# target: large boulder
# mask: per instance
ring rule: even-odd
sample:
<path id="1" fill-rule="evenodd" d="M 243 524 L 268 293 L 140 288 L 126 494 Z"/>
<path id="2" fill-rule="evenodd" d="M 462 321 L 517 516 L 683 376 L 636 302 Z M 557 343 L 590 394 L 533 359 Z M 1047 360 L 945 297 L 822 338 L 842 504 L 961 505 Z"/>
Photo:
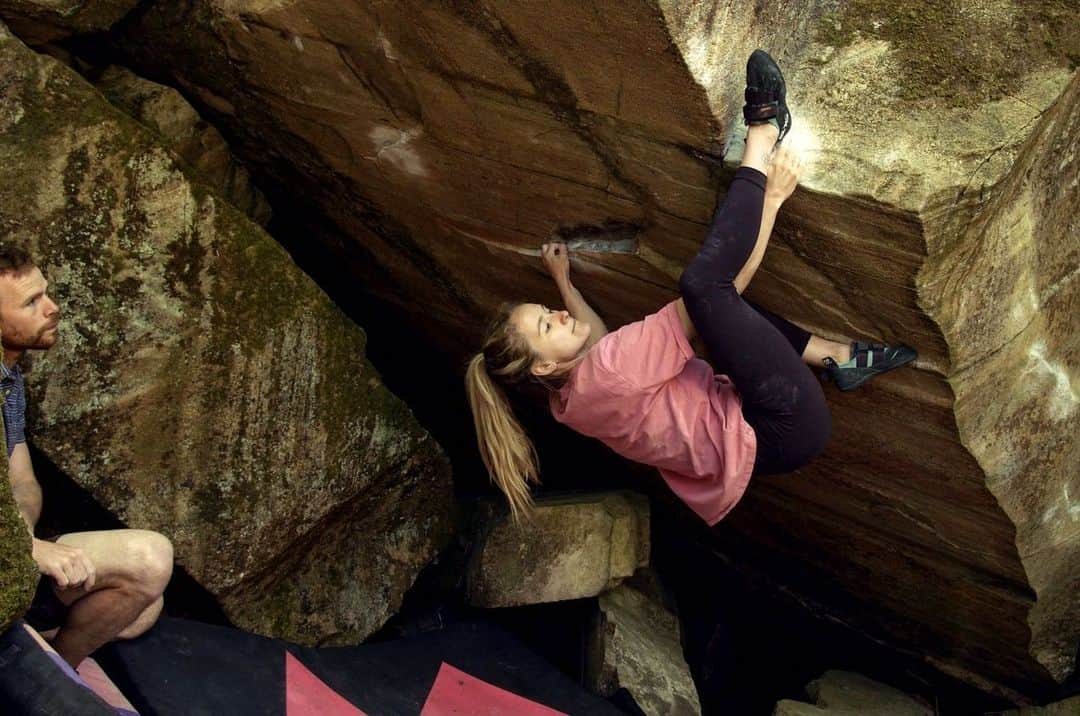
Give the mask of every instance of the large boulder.
<path id="1" fill-rule="evenodd" d="M 417 573 L 448 539 L 452 505 L 449 466 L 441 450 L 364 359 L 365 336 L 297 266 L 274 240 L 204 185 L 195 181 L 153 134 L 114 107 L 68 67 L 31 51 L 0 25 L 0 235 L 31 248 L 65 314 L 58 346 L 34 359 L 27 372 L 30 438 L 46 456 L 130 526 L 160 530 L 174 541 L 178 561 L 215 596 L 234 623 L 260 633 L 310 644 L 354 642 L 376 630 L 397 607 Z"/>
<path id="2" fill-rule="evenodd" d="M 701 243 L 722 177 L 725 145 L 736 146 L 743 62 L 755 45 L 772 49 L 786 69 L 798 135 L 812 164 L 803 188 L 784 210 L 762 270 L 751 289 L 754 298 L 828 337 L 903 340 L 920 350 L 920 362 L 850 395 L 828 391 L 836 426 L 829 450 L 795 478 L 759 479 L 720 530 L 726 544 L 750 542 L 795 567 L 781 574 L 815 576 L 788 587 L 811 598 L 816 584 L 839 585 L 855 605 L 828 615 L 917 653 L 943 670 L 1009 697 L 1044 693 L 1073 669 L 1080 623 L 1076 415 L 1079 329 L 1077 322 L 1078 91 L 1073 69 L 1080 52 L 1080 8 L 1057 0 L 962 2 L 818 0 L 801 4 L 643 0 L 595 6 L 576 2 L 340 3 L 323 0 L 151 0 L 123 27 L 121 44 L 139 66 L 171 79 L 219 124 L 260 175 L 260 184 L 322 219 L 312 231 L 376 294 L 403 307 L 450 352 L 475 351 L 485 314 L 504 299 L 559 300 L 536 260 L 536 246 L 550 235 L 637 240 L 637 255 L 589 254 L 575 265 L 580 287 L 612 326 L 637 318 L 674 296 L 679 270 Z"/>
<path id="3" fill-rule="evenodd" d="M 0 469 L 0 633 L 6 631 L 16 619 L 20 619 L 29 607 L 37 585 L 39 571 L 31 557 L 32 544 L 30 535 L 15 503 L 8 474 L 8 464 L 5 458 Z M 3 418 L 0 414 L 0 433 L 3 427 Z"/>

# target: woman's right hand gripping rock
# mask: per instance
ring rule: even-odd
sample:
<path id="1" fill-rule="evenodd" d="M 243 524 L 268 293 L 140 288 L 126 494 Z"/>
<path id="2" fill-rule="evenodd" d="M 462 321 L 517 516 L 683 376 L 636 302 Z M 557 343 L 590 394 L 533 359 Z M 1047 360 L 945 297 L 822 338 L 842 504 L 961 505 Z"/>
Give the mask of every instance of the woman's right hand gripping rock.
<path id="1" fill-rule="evenodd" d="M 541 251 L 542 259 L 545 267 L 557 283 L 568 280 L 570 271 L 570 265 L 567 246 L 564 242 L 558 241 L 543 244 Z"/>

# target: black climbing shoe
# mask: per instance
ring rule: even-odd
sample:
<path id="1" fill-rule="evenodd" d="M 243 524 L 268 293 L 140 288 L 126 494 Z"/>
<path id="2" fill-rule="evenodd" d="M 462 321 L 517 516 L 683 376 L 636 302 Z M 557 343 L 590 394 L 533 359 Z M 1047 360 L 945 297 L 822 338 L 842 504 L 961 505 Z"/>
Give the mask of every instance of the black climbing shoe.
<path id="1" fill-rule="evenodd" d="M 778 144 L 786 136 L 791 126 L 791 116 L 786 103 L 786 85 L 779 67 L 767 52 L 759 49 L 753 52 L 747 62 L 745 97 L 745 104 L 743 110 L 744 120 L 748 126 L 773 123 L 779 129 Z"/>
<path id="2" fill-rule="evenodd" d="M 863 342 L 852 342 L 851 347 L 851 360 L 839 365 L 831 358 L 825 358 L 826 372 L 827 376 L 834 381 L 842 391 L 853 390 L 872 377 L 909 363 L 917 357 L 916 350 L 906 346 L 888 346 Z"/>

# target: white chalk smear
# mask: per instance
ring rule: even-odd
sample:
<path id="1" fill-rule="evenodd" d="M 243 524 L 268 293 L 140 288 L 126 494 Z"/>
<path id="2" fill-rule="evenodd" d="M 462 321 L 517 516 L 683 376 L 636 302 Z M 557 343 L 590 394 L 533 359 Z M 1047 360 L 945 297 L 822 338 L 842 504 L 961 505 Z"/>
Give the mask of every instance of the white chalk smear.
<path id="1" fill-rule="evenodd" d="M 1031 361 L 1029 369 L 1051 379 L 1054 385 L 1048 392 L 1047 407 L 1051 417 L 1058 421 L 1064 421 L 1068 419 L 1075 413 L 1077 405 L 1080 400 L 1072 384 L 1072 379 L 1063 365 L 1046 360 L 1046 344 L 1042 341 L 1035 341 L 1027 353 Z"/>

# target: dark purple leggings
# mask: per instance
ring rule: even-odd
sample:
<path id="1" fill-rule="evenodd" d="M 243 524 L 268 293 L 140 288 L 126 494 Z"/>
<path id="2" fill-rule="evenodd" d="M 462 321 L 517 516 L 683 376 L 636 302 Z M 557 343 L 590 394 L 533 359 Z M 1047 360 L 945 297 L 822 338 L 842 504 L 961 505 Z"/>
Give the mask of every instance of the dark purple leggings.
<path id="1" fill-rule="evenodd" d="M 756 170 L 744 166 L 737 170 L 725 200 L 717 212 L 703 246 L 681 275 L 680 288 L 689 316 L 705 344 L 716 371 L 729 376 L 742 396 L 744 417 L 756 433 L 758 446 L 754 475 L 789 472 L 811 461 L 824 447 L 831 432 L 831 420 L 819 381 L 800 358 L 811 334 L 785 320 L 749 303 L 738 294 L 733 282 L 755 247 L 762 214 L 766 177 Z"/>

